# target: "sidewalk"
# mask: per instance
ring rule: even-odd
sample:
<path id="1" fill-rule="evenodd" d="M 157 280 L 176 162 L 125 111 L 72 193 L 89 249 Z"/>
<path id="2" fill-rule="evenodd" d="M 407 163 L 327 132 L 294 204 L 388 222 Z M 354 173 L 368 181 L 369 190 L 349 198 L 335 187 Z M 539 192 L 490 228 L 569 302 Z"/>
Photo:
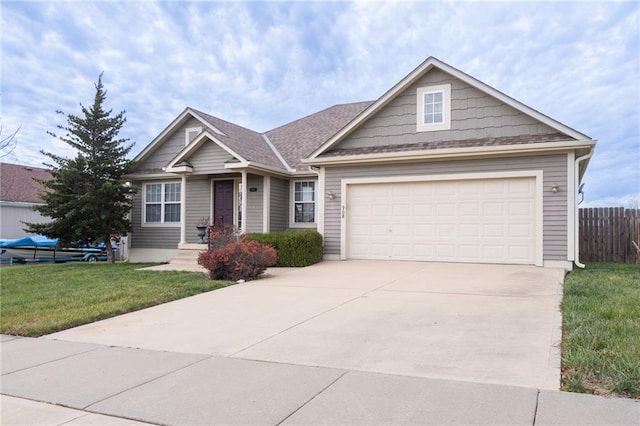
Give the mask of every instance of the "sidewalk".
<path id="1" fill-rule="evenodd" d="M 145 350 L 52 340 L 2 336 L 1 361 L 2 425 L 51 424 L 85 425 L 90 424 L 125 425 L 139 422 L 176 425 L 195 424 L 289 425 L 302 424 L 504 424 L 517 425 L 581 424 L 640 425 L 640 401 L 575 394 L 510 386 L 482 384 L 257 361 L 216 356 Z"/>

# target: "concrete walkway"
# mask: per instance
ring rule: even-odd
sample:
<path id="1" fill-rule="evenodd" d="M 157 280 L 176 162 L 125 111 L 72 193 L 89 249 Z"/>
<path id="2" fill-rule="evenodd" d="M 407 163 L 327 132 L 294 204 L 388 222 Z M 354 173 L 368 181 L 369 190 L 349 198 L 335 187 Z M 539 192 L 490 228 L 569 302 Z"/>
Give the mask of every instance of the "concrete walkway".
<path id="1" fill-rule="evenodd" d="M 640 401 L 599 397 L 519 387 L 473 383 L 236 359 L 226 357 L 123 348 L 46 339 L 2 337 L 2 425 L 96 425 L 131 425 L 141 422 L 154 424 L 185 425 L 236 424 L 241 425 L 352 424 L 384 425 L 407 424 L 612 425 L 637 425 L 640 421 Z"/>

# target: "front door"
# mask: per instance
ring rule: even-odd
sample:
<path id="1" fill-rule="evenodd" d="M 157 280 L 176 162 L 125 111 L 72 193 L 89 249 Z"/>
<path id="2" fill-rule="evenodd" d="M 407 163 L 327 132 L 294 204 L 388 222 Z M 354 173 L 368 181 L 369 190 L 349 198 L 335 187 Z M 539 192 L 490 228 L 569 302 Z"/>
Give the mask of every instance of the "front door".
<path id="1" fill-rule="evenodd" d="M 214 204 L 213 208 L 214 214 L 214 223 L 224 223 L 233 224 L 234 212 L 234 180 L 226 180 L 222 181 L 214 181 Z"/>

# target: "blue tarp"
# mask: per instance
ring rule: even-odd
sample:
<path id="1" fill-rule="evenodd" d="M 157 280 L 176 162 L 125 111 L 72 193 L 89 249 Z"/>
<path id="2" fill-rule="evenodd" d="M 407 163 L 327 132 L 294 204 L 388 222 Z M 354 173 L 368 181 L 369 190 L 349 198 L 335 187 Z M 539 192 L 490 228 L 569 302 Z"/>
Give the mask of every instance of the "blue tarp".
<path id="1" fill-rule="evenodd" d="M 0 239 L 0 248 L 32 247 L 54 247 L 58 244 L 58 239 L 50 239 L 40 235 L 25 237 L 17 239 Z"/>

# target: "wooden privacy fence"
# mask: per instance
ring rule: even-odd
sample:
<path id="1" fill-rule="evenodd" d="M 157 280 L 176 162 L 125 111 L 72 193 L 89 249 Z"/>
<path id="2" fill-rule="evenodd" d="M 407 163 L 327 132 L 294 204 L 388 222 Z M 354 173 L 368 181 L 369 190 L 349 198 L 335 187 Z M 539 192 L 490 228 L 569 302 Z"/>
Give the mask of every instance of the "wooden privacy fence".
<path id="1" fill-rule="evenodd" d="M 613 207 L 609 208 L 579 208 L 579 225 L 580 235 L 579 248 L 581 261 L 629 263 L 640 263 L 640 255 L 633 243 L 640 244 L 640 209 L 626 209 L 622 207 Z"/>

